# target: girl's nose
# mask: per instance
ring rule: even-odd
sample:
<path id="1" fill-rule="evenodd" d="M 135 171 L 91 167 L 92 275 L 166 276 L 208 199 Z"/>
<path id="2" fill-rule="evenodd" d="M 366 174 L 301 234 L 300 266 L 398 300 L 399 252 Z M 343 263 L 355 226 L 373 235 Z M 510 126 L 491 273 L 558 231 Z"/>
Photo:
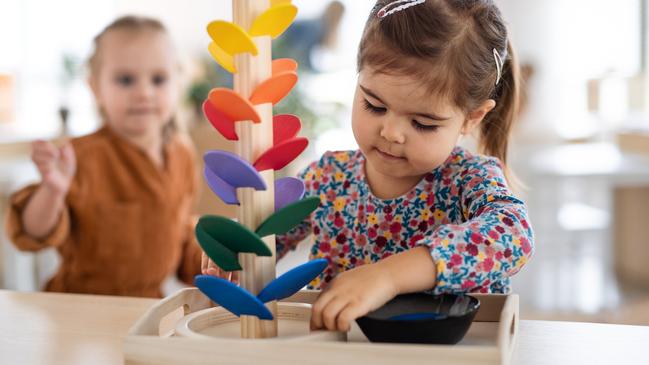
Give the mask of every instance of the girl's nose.
<path id="1" fill-rule="evenodd" d="M 154 86 L 147 82 L 143 81 L 137 84 L 136 90 L 136 94 L 138 98 L 147 99 L 153 96 L 154 88 Z"/>
<path id="2" fill-rule="evenodd" d="M 403 144 L 405 141 L 405 136 L 402 130 L 401 131 L 401 126 L 398 120 L 390 118 L 386 118 L 385 122 L 383 123 L 381 128 L 380 135 L 387 141 L 391 143 Z"/>

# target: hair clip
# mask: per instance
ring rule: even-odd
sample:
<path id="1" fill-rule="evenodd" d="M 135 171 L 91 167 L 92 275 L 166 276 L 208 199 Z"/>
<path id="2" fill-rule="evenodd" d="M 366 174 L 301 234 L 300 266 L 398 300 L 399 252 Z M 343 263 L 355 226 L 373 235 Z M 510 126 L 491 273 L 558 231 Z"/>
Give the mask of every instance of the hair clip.
<path id="1" fill-rule="evenodd" d="M 398 1 L 393 1 L 382 7 L 377 13 L 377 18 L 382 18 L 410 7 L 424 3 L 427 0 L 396 0 Z M 389 10 L 386 10 L 390 7 L 401 3 L 405 3 L 403 5 L 397 6 Z"/>
<path id="2" fill-rule="evenodd" d="M 499 54 L 495 48 L 493 48 L 493 53 L 497 71 L 497 78 L 495 84 L 497 86 L 500 80 L 502 75 L 503 61 Z"/>

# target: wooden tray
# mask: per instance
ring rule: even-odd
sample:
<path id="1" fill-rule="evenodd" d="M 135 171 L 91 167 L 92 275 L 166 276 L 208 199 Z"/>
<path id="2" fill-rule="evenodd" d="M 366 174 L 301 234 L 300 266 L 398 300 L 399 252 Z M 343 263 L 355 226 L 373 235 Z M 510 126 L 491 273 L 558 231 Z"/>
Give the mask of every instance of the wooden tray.
<path id="1" fill-rule="evenodd" d="M 196 287 L 182 290 L 162 300 L 146 312 L 131 329 L 124 342 L 123 350 L 126 364 L 157 364 L 161 365 L 194 364 L 312 364 L 369 363 L 378 365 L 399 363 L 416 364 L 509 364 L 517 337 L 519 317 L 518 295 L 474 294 L 481 302 L 481 306 L 467 334 L 458 345 L 426 345 L 369 343 L 355 323 L 347 336 L 347 342 L 287 341 L 280 338 L 266 339 L 214 338 L 200 337 L 196 338 L 176 337 L 173 330 L 176 321 L 190 314 L 214 306 Z M 313 303 L 318 296 L 318 291 L 301 291 L 284 301 L 298 303 Z"/>

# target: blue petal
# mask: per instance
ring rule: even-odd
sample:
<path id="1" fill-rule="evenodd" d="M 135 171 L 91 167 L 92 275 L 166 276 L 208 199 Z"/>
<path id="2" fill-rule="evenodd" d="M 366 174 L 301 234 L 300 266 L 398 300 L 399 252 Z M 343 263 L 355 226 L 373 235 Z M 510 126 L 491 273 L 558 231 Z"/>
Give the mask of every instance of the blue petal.
<path id="1" fill-rule="evenodd" d="M 197 275 L 195 278 L 195 285 L 206 295 L 212 300 L 237 316 L 244 315 L 255 316 L 263 320 L 272 320 L 273 316 L 261 301 L 242 288 L 226 280 L 212 276 L 206 275 Z"/>
<path id="2" fill-rule="evenodd" d="M 290 296 L 297 292 L 310 282 L 326 268 L 328 263 L 326 259 L 316 259 L 294 268 L 272 281 L 261 291 L 257 297 L 260 301 L 265 303 L 274 300 L 280 300 Z"/>

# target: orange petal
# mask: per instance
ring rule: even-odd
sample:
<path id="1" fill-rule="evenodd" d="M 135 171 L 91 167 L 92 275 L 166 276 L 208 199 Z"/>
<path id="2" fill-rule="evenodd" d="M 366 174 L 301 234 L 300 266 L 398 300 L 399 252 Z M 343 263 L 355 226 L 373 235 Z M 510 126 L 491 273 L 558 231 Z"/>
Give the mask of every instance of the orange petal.
<path id="1" fill-rule="evenodd" d="M 256 105 L 266 103 L 271 103 L 274 105 L 284 98 L 293 88 L 297 81 L 297 74 L 293 71 L 286 71 L 272 76 L 258 85 L 252 93 L 250 100 L 251 103 Z"/>
<path id="2" fill-rule="evenodd" d="M 272 75 L 276 75 L 282 72 L 287 71 L 293 71 L 297 72 L 298 65 L 296 61 L 292 59 L 288 58 L 279 58 L 281 59 L 276 59 L 272 61 Z"/>
<path id="3" fill-rule="evenodd" d="M 251 102 L 243 98 L 231 89 L 223 88 L 215 88 L 210 91 L 208 98 L 213 107 L 227 115 L 234 122 L 238 121 L 251 120 L 256 123 L 260 123 L 261 119 Z"/>

